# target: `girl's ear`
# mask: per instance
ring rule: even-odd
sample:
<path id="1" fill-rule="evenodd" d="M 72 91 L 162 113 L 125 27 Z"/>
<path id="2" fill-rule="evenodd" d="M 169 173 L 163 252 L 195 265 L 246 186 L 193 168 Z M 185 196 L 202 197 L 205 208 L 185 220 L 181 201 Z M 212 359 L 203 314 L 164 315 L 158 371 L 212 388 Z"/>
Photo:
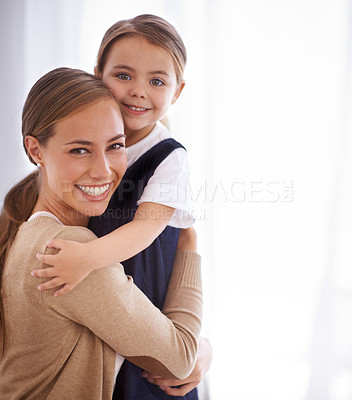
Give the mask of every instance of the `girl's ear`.
<path id="1" fill-rule="evenodd" d="M 182 81 L 178 86 L 178 88 L 176 90 L 172 100 L 171 104 L 174 104 L 180 95 L 185 85 L 185 81 Z"/>
<path id="2" fill-rule="evenodd" d="M 29 154 L 33 161 L 37 164 L 43 165 L 42 150 L 40 145 L 38 141 L 35 137 L 29 135 L 25 137 L 25 146 Z"/>
<path id="3" fill-rule="evenodd" d="M 94 75 L 99 78 L 100 78 L 97 64 L 94 68 Z"/>

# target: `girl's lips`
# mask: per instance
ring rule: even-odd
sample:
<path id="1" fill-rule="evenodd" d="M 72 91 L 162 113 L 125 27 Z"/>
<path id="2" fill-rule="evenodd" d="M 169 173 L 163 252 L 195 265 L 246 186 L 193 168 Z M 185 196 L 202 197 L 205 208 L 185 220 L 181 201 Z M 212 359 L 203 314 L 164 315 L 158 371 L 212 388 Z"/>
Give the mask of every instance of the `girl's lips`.
<path id="1" fill-rule="evenodd" d="M 101 201 L 106 199 L 109 195 L 111 186 L 112 186 L 112 182 L 102 185 L 82 185 L 76 184 L 75 186 L 85 198 L 91 201 Z"/>
<path id="2" fill-rule="evenodd" d="M 124 104 L 123 103 L 123 108 L 129 113 L 135 115 L 143 115 L 149 111 L 150 109 L 151 108 L 146 108 L 132 105 Z"/>

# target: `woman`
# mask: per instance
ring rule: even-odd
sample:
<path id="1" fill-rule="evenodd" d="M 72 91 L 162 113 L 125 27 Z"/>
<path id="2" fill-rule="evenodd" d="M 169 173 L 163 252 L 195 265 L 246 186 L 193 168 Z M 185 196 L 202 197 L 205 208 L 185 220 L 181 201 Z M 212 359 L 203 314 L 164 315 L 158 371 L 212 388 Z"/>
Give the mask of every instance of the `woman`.
<path id="1" fill-rule="evenodd" d="M 95 235 L 86 228 L 89 217 L 103 213 L 126 168 L 126 160 L 122 119 L 117 105 L 111 93 L 100 80 L 82 71 L 60 68 L 45 75 L 31 89 L 23 110 L 22 132 L 27 155 L 40 168 L 13 188 L 6 197 L 0 223 L 3 228 L 0 240 L 1 308 L 2 356 L 0 360 L 0 398 L 55 399 L 111 399 L 115 377 L 121 363 L 121 357 L 116 357 L 116 352 L 144 369 L 167 378 L 184 378 L 192 371 L 197 353 L 197 342 L 200 330 L 201 292 L 199 257 L 193 252 L 178 252 L 162 315 L 148 300 L 125 274 L 120 264 L 94 271 L 72 291 L 65 296 L 55 297 L 52 291 L 42 292 L 35 290 L 36 280 L 30 276 L 30 271 L 41 266 L 35 257 L 38 252 L 48 251 L 45 245 L 48 240 L 56 238 L 86 242 L 94 239 Z"/>

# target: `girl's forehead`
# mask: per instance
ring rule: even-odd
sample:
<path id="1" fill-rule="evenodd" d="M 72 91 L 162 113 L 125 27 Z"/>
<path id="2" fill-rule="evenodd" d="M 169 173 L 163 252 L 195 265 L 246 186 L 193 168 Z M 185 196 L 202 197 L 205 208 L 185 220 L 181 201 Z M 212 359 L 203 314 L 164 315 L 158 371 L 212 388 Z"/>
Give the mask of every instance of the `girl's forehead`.
<path id="1" fill-rule="evenodd" d="M 156 64 L 160 63 L 172 65 L 173 63 L 173 57 L 167 50 L 160 46 L 149 41 L 141 36 L 133 36 L 119 39 L 113 44 L 108 54 L 107 61 L 110 59 L 124 59 L 137 62 L 142 65 L 143 62 L 147 62 L 152 65 L 153 61 Z"/>

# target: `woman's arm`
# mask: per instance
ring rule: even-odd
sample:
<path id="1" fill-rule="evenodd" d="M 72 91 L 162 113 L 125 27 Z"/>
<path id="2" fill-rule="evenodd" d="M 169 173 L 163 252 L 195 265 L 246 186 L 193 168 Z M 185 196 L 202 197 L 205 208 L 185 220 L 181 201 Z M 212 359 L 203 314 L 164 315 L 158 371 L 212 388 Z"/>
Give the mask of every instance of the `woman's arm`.
<path id="1" fill-rule="evenodd" d="M 193 251 L 179 251 L 176 256 L 163 313 L 152 304 L 147 298 L 133 283 L 133 279 L 125 275 L 123 268 L 120 264 L 94 271 L 72 291 L 61 297 L 53 297 L 51 291 L 43 292 L 42 296 L 47 305 L 60 314 L 88 328 L 117 352 L 144 369 L 167 378 L 184 378 L 190 374 L 194 367 L 197 355 L 199 334 L 201 325 L 202 303 L 200 264 L 200 257 Z M 58 238 L 86 242 L 96 237 L 87 230 L 74 227 L 67 227 Z"/>
<path id="2" fill-rule="evenodd" d="M 195 366 L 191 374 L 187 378 L 179 380 L 177 379 L 167 379 L 151 374 L 145 371 L 141 375 L 151 383 L 157 385 L 169 395 L 174 396 L 184 396 L 201 383 L 209 369 L 212 360 L 213 352 L 212 348 L 208 339 L 202 337 L 200 340 L 197 361 Z"/>

